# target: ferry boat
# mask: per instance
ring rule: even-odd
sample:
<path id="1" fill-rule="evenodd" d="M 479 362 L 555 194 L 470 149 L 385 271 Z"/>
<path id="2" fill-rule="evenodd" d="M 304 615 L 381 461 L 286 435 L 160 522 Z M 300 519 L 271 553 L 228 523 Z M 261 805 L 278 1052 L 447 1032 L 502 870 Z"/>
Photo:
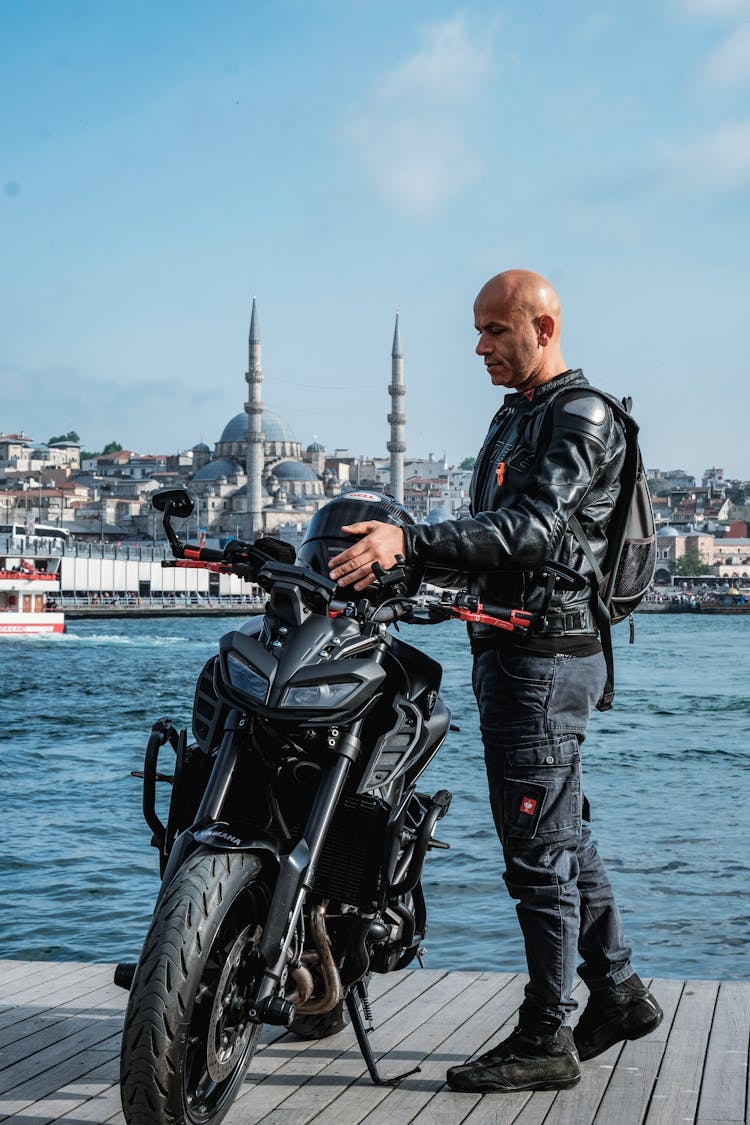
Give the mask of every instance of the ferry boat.
<path id="1" fill-rule="evenodd" d="M 32 561 L 20 556 L 0 556 L 0 637 L 30 634 L 51 634 L 64 632 L 64 613 L 56 608 L 54 596 L 60 592 L 59 558 L 36 558 Z"/>

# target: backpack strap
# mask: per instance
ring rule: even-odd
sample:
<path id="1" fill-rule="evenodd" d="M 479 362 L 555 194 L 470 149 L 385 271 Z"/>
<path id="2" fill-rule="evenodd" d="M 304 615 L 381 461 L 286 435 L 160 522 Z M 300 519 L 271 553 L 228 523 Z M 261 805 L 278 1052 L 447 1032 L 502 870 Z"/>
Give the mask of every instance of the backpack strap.
<path id="1" fill-rule="evenodd" d="M 606 679 L 601 698 L 596 705 L 598 710 L 603 711 L 611 709 L 614 697 L 614 661 L 611 631 L 611 616 L 601 593 L 604 582 L 604 575 L 594 555 L 589 542 L 576 516 L 572 515 L 568 521 L 568 526 L 578 542 L 591 568 L 594 578 L 591 583 L 592 589 L 592 611 L 600 636 L 606 667 Z"/>
<path id="2" fill-rule="evenodd" d="M 606 668 L 606 679 L 601 698 L 596 705 L 598 710 L 605 711 L 611 709 L 615 693 L 614 684 L 614 659 L 611 630 L 611 615 L 608 605 L 616 577 L 618 559 L 612 559 L 608 548 L 603 570 L 594 555 L 589 541 L 577 517 L 574 513 L 568 520 L 568 527 L 576 539 L 591 569 L 591 608 L 600 636 Z M 626 451 L 621 478 L 621 495 L 630 496 L 636 478 L 638 457 L 637 446 L 638 425 L 630 414 L 632 400 L 628 397 L 621 401 L 606 392 L 588 385 L 585 390 L 598 396 L 610 407 L 616 420 L 622 425 L 626 441 Z M 608 526 L 608 541 L 613 544 L 621 542 L 622 522 L 627 520 L 628 505 L 617 502 Z M 558 395 L 562 396 L 569 388 L 563 388 L 550 401 L 550 405 Z"/>

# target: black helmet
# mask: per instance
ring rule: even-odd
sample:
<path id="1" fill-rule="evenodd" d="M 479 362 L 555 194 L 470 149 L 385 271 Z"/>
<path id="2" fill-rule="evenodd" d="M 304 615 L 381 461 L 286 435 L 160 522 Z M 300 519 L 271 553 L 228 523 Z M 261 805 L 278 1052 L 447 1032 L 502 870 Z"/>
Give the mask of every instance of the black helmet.
<path id="1" fill-rule="evenodd" d="M 374 520 L 399 526 L 413 525 L 415 520 L 403 505 L 392 497 L 371 491 L 355 489 L 333 499 L 316 512 L 307 528 L 303 541 L 297 553 L 297 559 L 318 573 L 328 576 L 330 559 L 354 544 L 361 536 L 352 536 L 341 531 L 342 526 Z M 365 596 L 372 601 L 378 601 L 378 595 L 372 587 L 365 591 L 356 591 L 350 586 L 341 589 L 341 597 L 351 601 Z M 412 567 L 407 567 L 406 587 L 409 594 L 416 593 L 422 574 Z"/>

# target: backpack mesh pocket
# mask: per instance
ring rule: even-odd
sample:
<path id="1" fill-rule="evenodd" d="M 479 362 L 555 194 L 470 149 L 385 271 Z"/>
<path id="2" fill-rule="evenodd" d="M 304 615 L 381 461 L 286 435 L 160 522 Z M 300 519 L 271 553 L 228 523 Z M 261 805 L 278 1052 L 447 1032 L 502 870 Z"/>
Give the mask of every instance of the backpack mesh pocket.
<path id="1" fill-rule="evenodd" d="M 624 544 L 611 597 L 612 603 L 612 621 L 617 621 L 628 615 L 641 600 L 653 577 L 656 557 L 656 545 L 654 536 L 641 540 L 627 540 Z"/>

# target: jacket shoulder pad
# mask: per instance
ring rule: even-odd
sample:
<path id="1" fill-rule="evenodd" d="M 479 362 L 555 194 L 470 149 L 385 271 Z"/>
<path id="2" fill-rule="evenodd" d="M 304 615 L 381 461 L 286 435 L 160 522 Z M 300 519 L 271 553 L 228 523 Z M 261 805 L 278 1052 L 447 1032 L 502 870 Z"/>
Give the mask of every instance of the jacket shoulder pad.
<path id="1" fill-rule="evenodd" d="M 562 400 L 559 405 L 561 411 L 566 414 L 595 426 L 601 426 L 606 422 L 608 414 L 607 406 L 601 396 L 587 391 L 561 396 Z"/>

